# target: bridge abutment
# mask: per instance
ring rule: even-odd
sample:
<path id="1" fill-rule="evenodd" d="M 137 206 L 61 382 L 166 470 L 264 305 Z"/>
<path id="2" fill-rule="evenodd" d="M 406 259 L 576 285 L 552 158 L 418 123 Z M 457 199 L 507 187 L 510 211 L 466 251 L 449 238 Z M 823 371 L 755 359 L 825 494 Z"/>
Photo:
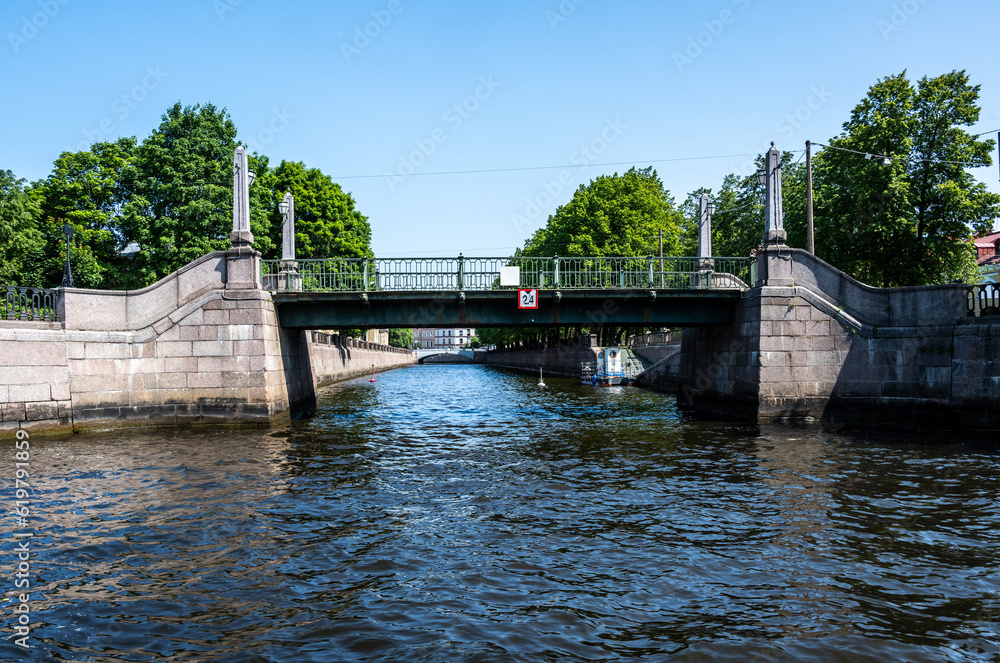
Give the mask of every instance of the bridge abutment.
<path id="1" fill-rule="evenodd" d="M 309 331 L 281 328 L 269 293 L 259 288 L 259 278 L 253 271 L 254 254 L 246 249 L 211 253 L 144 289 L 133 291 L 103 291 L 64 289 L 59 305 L 61 322 L 0 322 L 0 373 L 4 377 L 0 391 L 0 434 L 13 435 L 18 429 L 52 433 L 120 427 L 191 425 L 271 425 L 314 406 L 316 387 L 334 379 L 367 373 L 374 363 L 381 369 L 412 363 L 412 353 L 378 348 L 359 342 L 318 342 Z"/>
<path id="2" fill-rule="evenodd" d="M 968 287 L 959 285 L 880 289 L 867 287 L 806 252 L 773 245 L 759 254 L 757 285 L 746 293 L 731 324 L 687 329 L 684 333 L 680 358 L 679 402 L 698 410 L 762 422 L 820 420 L 830 426 L 872 423 L 885 424 L 921 422 L 960 427 L 991 427 L 1000 423 L 1000 320 L 969 317 L 967 307 Z"/>

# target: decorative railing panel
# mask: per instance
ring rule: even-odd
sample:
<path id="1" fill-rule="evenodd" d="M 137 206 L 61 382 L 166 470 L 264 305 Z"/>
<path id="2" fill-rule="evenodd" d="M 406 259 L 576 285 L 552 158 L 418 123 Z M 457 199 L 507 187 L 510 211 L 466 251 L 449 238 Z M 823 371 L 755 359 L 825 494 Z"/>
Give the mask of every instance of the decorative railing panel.
<path id="1" fill-rule="evenodd" d="M 36 321 L 56 321 L 60 290 L 15 286 L 0 286 L 0 319 L 9 320 Z"/>
<path id="2" fill-rule="evenodd" d="M 752 258 L 564 257 L 521 257 L 515 258 L 461 257 L 455 258 L 415 258 L 299 260 L 295 264 L 273 259 L 262 261 L 262 280 L 266 289 L 314 292 L 429 291 L 471 291 L 504 290 L 521 288 L 622 290 L 627 289 L 746 289 L 753 283 Z M 501 267 L 519 267 L 520 285 L 500 286 Z"/>
<path id="3" fill-rule="evenodd" d="M 973 286 L 968 288 L 967 293 L 967 317 L 973 317 L 1000 315 L 1000 284 L 990 283 Z"/>

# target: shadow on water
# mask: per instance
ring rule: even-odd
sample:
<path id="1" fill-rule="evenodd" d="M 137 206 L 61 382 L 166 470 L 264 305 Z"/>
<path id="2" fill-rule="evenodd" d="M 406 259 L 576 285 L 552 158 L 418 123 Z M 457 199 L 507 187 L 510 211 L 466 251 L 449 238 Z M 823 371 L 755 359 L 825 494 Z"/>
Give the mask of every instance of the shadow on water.
<path id="1" fill-rule="evenodd" d="M 998 452 L 984 447 L 800 429 L 755 427 L 692 420 L 667 397 L 633 388 L 595 388 L 551 377 L 543 390 L 534 378 L 474 365 L 406 368 L 336 385 L 320 393 L 316 415 L 274 431 L 115 432 L 33 442 L 32 623 L 35 661 L 524 661 L 645 659 L 691 661 L 937 661 L 996 660 L 1000 652 Z M 23 660 L 22 652 L 4 640 L 0 660 Z"/>

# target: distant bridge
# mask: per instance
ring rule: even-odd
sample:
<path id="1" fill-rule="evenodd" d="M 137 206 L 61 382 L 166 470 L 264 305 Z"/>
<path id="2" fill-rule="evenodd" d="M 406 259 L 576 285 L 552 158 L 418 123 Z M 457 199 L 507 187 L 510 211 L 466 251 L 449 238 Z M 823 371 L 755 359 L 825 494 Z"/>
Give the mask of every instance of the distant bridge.
<path id="1" fill-rule="evenodd" d="M 281 326 L 292 328 L 446 327 L 451 326 L 491 327 L 613 324 L 621 326 L 663 326 L 720 324 L 731 321 L 742 293 L 754 282 L 755 263 L 751 258 L 551 257 L 490 258 L 461 256 L 454 258 L 276 260 L 262 261 L 261 282 L 271 292 Z M 518 290 L 537 290 L 536 308 L 520 308 Z"/>
<path id="2" fill-rule="evenodd" d="M 479 356 L 480 363 L 485 362 L 486 350 L 460 349 L 429 349 L 419 349 L 415 351 L 418 363 L 422 364 L 427 363 L 475 363 L 477 358 L 477 352 Z"/>

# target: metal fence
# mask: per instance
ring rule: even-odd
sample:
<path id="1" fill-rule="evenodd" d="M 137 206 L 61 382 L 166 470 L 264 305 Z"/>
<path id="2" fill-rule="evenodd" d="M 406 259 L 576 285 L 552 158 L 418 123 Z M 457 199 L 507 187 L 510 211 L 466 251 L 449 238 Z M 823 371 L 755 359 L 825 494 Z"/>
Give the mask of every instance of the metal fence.
<path id="1" fill-rule="evenodd" d="M 60 295 L 59 290 L 16 286 L 0 286 L 0 319 L 7 320 L 38 321 L 55 321 L 57 317 L 58 299 Z"/>
<path id="2" fill-rule="evenodd" d="M 967 290 L 967 317 L 973 317 L 1000 315 L 1000 284 L 987 283 L 969 287 Z"/>
<path id="3" fill-rule="evenodd" d="M 328 259 L 296 261 L 297 270 L 286 269 L 289 264 L 279 260 L 262 260 L 262 281 L 266 289 L 317 292 L 423 291 L 479 291 L 523 288 L 536 289 L 745 289 L 752 285 L 754 262 L 752 258 L 632 257 L 531 257 L 511 258 L 461 257 L 455 258 Z M 503 267 L 518 267 L 519 285 L 500 285 L 500 274 Z"/>

